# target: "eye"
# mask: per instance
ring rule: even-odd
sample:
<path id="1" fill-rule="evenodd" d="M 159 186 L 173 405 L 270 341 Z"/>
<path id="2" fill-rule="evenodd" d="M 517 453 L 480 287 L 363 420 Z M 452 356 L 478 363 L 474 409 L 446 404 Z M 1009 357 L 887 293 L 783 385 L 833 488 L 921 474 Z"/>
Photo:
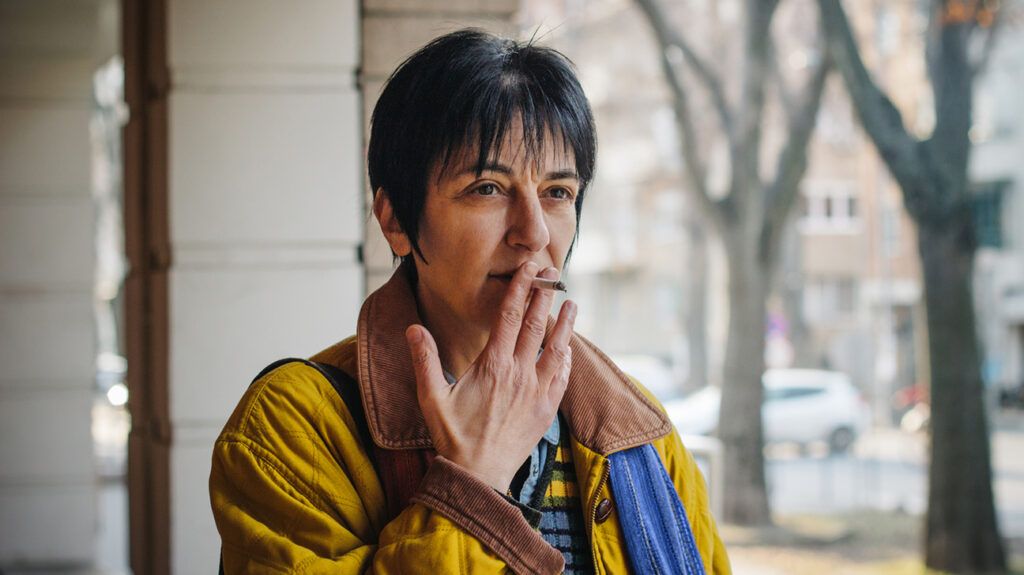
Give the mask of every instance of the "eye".
<path id="1" fill-rule="evenodd" d="M 569 200 L 573 199 L 573 195 L 569 189 L 562 187 L 556 187 L 548 190 L 548 195 L 554 199 L 563 200 Z"/>
<path id="2" fill-rule="evenodd" d="M 486 183 L 474 189 L 473 192 L 478 195 L 483 196 L 490 196 L 497 195 L 500 190 L 495 184 L 491 183 Z"/>

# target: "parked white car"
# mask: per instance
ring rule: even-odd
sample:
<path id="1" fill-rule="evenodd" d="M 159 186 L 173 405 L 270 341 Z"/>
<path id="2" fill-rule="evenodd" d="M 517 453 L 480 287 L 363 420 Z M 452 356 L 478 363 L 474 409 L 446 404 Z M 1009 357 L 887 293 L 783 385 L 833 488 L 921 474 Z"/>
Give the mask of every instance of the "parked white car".
<path id="1" fill-rule="evenodd" d="M 860 434 L 870 427 L 870 408 L 845 373 L 832 371 L 797 369 L 774 369 L 766 371 L 763 377 L 765 396 L 762 412 L 766 441 L 770 443 L 793 442 L 803 445 L 816 441 L 826 441 L 832 452 L 840 453 L 848 450 Z M 681 399 L 666 402 L 665 406 L 670 418 L 682 434 L 712 435 L 717 430 L 721 392 L 718 387 L 708 386 Z"/>

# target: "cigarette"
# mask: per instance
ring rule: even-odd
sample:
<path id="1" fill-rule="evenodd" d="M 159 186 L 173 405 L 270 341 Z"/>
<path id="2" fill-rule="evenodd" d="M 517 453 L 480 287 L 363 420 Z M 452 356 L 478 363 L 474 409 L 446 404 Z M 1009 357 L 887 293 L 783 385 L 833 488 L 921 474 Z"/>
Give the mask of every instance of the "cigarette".
<path id="1" fill-rule="evenodd" d="M 541 278 L 537 277 L 532 281 L 531 286 L 533 288 L 543 289 L 567 292 L 567 288 L 565 283 L 559 280 Z"/>

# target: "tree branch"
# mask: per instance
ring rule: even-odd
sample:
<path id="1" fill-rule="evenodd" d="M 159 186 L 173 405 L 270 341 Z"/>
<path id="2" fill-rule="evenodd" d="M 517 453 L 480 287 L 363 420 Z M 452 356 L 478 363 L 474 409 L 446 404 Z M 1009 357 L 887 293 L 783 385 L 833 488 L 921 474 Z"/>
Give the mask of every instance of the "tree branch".
<path id="1" fill-rule="evenodd" d="M 774 262 L 787 218 L 796 199 L 801 181 L 807 169 L 807 148 L 814 130 L 828 74 L 831 67 L 831 61 L 826 52 L 811 75 L 802 98 L 799 111 L 792 116 L 788 123 L 788 138 L 779 156 L 775 177 L 767 191 L 766 208 L 762 228 L 762 243 L 763 261 Z M 768 268 L 773 269 L 770 262 Z"/>
<path id="2" fill-rule="evenodd" d="M 769 73 L 777 90 L 779 99 L 781 103 L 788 122 L 794 121 L 798 114 L 797 105 L 798 103 L 787 85 L 778 60 L 779 55 L 776 49 L 775 43 L 769 36 L 768 41 L 769 53 L 768 55 Z"/>
<path id="3" fill-rule="evenodd" d="M 942 221 L 949 212 L 957 207 L 959 194 L 967 192 L 967 171 L 970 149 L 969 133 L 972 125 L 973 100 L 972 73 L 969 53 L 970 35 L 976 24 L 974 10 L 969 10 L 951 0 L 932 0 L 935 4 L 926 45 L 933 98 L 935 125 L 929 138 L 921 147 L 928 157 L 929 172 L 935 176 L 928 187 L 929 196 L 927 204 L 929 221 Z"/>
<path id="4" fill-rule="evenodd" d="M 839 0 L 818 0 L 822 21 L 830 56 L 845 82 L 852 101 L 865 130 L 874 142 L 883 160 L 903 191 L 905 204 L 909 212 L 916 217 L 928 210 L 929 193 L 923 148 L 915 138 L 908 133 L 903 124 L 901 114 L 886 94 L 881 91 L 871 78 L 861 58 L 848 20 Z"/>
<path id="5" fill-rule="evenodd" d="M 718 115 L 723 130 L 729 139 L 733 134 L 733 121 L 721 81 L 710 68 L 689 45 L 681 35 L 669 27 L 666 16 L 658 0 L 635 0 L 655 32 L 655 36 L 663 53 L 674 47 L 679 49 L 685 59 L 708 91 Z"/>
<path id="6" fill-rule="evenodd" d="M 705 214 L 718 226 L 727 220 L 727 215 L 724 202 L 713 199 L 708 188 L 706 166 L 699 152 L 699 140 L 690 110 L 689 101 L 679 73 L 675 67 L 671 56 L 674 45 L 668 39 L 671 33 L 658 32 L 667 30 L 662 21 L 658 23 L 652 22 L 659 47 L 659 59 L 663 74 L 671 93 L 673 109 L 675 113 L 677 132 L 686 169 L 687 178 L 697 200 Z M 642 4 L 648 4 L 660 13 L 659 9 L 653 4 L 658 0 L 637 0 Z M 650 18 L 654 13 L 645 11 Z"/>
<path id="7" fill-rule="evenodd" d="M 688 98 L 668 53 L 663 50 L 660 55 L 661 66 L 672 95 L 672 101 L 676 119 L 677 132 L 689 182 L 696 198 L 705 213 L 719 226 L 726 220 L 726 214 L 722 203 L 713 199 L 708 188 L 706 166 L 699 154 L 698 137 L 690 112 Z"/>
<path id="8" fill-rule="evenodd" d="M 759 217 L 764 211 L 760 162 L 760 151 L 765 103 L 766 81 L 769 65 L 767 61 L 771 22 L 779 0 L 746 0 L 744 13 L 743 46 L 743 65 L 739 104 L 737 108 L 736 132 L 730 143 L 732 154 L 732 175 L 735 188 L 746 192 L 736 198 L 739 210 Z"/>

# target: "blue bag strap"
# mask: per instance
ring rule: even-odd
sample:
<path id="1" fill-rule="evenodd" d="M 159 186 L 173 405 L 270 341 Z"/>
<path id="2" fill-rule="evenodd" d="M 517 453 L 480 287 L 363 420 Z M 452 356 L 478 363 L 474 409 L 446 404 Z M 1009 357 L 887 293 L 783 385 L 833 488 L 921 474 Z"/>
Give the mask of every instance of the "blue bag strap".
<path id="1" fill-rule="evenodd" d="M 620 522 L 633 572 L 660 575 L 705 575 L 704 566 L 682 503 L 655 448 L 650 443 L 609 455 L 611 469 L 610 478 Z"/>

